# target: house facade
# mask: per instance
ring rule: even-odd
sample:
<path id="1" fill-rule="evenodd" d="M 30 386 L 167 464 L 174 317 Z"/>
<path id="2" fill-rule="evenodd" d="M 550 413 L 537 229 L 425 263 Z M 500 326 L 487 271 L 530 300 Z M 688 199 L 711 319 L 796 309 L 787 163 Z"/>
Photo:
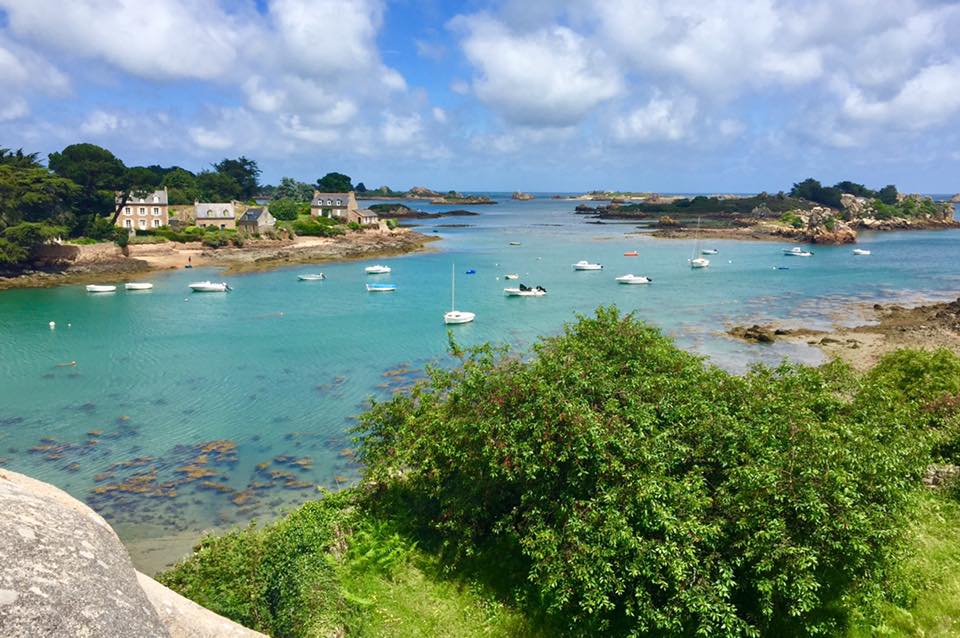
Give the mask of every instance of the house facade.
<path id="1" fill-rule="evenodd" d="M 195 224 L 200 227 L 214 226 L 224 230 L 237 228 L 236 217 L 236 202 L 222 203 L 209 203 L 195 202 L 194 206 L 195 214 Z"/>
<path id="2" fill-rule="evenodd" d="M 169 210 L 167 190 L 165 186 L 162 190 L 158 190 L 148 194 L 144 197 L 137 197 L 133 193 L 127 199 L 115 222 L 117 226 L 131 230 L 147 230 L 167 226 L 169 222 Z M 116 198 L 116 205 L 120 205 L 122 201 L 122 193 L 117 193 Z"/>
<path id="3" fill-rule="evenodd" d="M 237 221 L 237 230 L 253 234 L 259 234 L 274 228 L 276 220 L 270 213 L 267 207 L 250 207 L 242 214 Z"/>
<path id="4" fill-rule="evenodd" d="M 361 225 L 371 225 L 378 224 L 379 220 L 378 215 L 371 210 L 366 208 L 354 211 L 349 211 L 347 221 L 357 223 Z"/>
<path id="5" fill-rule="evenodd" d="M 354 191 L 338 193 L 322 193 L 315 190 L 311 205 L 311 214 L 314 218 L 322 216 L 341 220 L 347 222 L 349 219 L 351 211 L 356 212 L 358 208 L 356 197 Z"/>

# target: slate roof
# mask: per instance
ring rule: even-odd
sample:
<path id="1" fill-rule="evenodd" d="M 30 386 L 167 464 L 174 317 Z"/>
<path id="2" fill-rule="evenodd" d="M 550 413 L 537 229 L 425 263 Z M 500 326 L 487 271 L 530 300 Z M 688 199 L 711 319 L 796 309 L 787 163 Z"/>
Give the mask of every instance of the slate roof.
<path id="1" fill-rule="evenodd" d="M 168 196 L 167 189 L 165 188 L 149 193 L 146 197 L 140 198 L 131 193 L 127 201 L 127 205 L 139 204 L 168 205 Z M 122 194 L 118 192 L 116 199 L 119 203 Z M 154 202 L 154 197 L 158 198 L 158 202 Z"/>
<path id="2" fill-rule="evenodd" d="M 196 219 L 231 219 L 235 218 L 235 211 L 232 203 L 203 203 L 197 202 L 195 206 Z M 223 211 L 227 211 L 228 214 L 224 216 Z"/>
<path id="3" fill-rule="evenodd" d="M 311 207 L 324 207 L 329 206 L 334 207 L 345 208 L 348 206 L 349 198 L 349 193 L 344 192 L 340 193 L 315 193 L 312 201 L 311 202 Z M 336 203 L 338 198 L 341 202 L 338 207 Z M 327 200 L 331 200 L 331 204 L 326 204 Z"/>
<path id="4" fill-rule="evenodd" d="M 252 208 L 248 208 L 240 218 L 238 222 L 257 223 L 264 211 L 264 207 L 254 207 Z"/>

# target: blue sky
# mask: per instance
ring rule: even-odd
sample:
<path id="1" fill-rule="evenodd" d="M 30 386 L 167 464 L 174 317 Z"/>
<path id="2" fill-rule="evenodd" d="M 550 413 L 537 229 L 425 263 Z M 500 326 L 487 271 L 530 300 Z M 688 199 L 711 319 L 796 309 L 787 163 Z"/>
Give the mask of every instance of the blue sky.
<path id="1" fill-rule="evenodd" d="M 217 160 L 242 154 L 257 160 L 268 183 L 288 175 L 307 182 L 335 169 L 367 184 L 484 190 L 580 191 L 594 188 L 669 191 L 776 191 L 810 175 L 830 183 L 847 178 L 877 186 L 895 182 L 902 190 L 940 192 L 960 191 L 960 3 L 910 0 L 893 3 L 859 0 L 557 0 L 528 1 L 236 0 L 0 0 L 0 146 L 48 153 L 80 140 L 105 145 L 130 165 L 160 163 L 198 170 Z"/>

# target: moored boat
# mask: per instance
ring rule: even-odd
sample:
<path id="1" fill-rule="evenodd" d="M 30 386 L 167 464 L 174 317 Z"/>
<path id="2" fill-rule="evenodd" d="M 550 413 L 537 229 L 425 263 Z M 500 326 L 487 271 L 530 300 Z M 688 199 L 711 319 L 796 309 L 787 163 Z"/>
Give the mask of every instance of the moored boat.
<path id="1" fill-rule="evenodd" d="M 715 255 L 719 253 L 719 249 L 704 249 L 700 251 L 702 255 Z"/>
<path id="2" fill-rule="evenodd" d="M 508 243 L 511 246 L 520 246 L 522 242 L 512 241 Z"/>
<path id="3" fill-rule="evenodd" d="M 518 276 L 520 275 L 513 273 L 509 274 L 505 274 L 504 279 L 509 280 L 516 280 L 520 277 Z"/>
<path id="4" fill-rule="evenodd" d="M 303 281 L 318 281 L 327 279 L 323 273 L 317 273 L 315 274 L 304 274 L 298 275 L 298 280 Z"/>
<path id="5" fill-rule="evenodd" d="M 701 252 L 699 235 L 700 229 L 700 218 L 698 217 L 694 248 L 692 256 L 688 261 L 689 264 L 692 269 L 703 269 L 709 267 L 710 261 L 703 257 L 697 257 L 698 252 L 699 253 L 706 253 L 705 250 Z"/>
<path id="6" fill-rule="evenodd" d="M 396 284 L 366 284 L 366 290 L 369 292 L 392 292 L 396 290 Z"/>
<path id="7" fill-rule="evenodd" d="M 189 285 L 189 288 L 194 292 L 227 292 L 233 289 L 225 282 L 218 282 L 204 281 L 202 282 L 196 282 Z"/>
<path id="8" fill-rule="evenodd" d="M 518 287 L 512 287 L 504 288 L 504 292 L 506 296 L 533 297 L 538 297 L 546 295 L 546 289 L 540 286 L 536 286 L 532 288 L 528 287 L 521 283 Z"/>
<path id="9" fill-rule="evenodd" d="M 629 274 L 614 278 L 618 283 L 623 284 L 631 285 L 648 284 L 652 282 L 651 278 L 644 276 Z"/>
<path id="10" fill-rule="evenodd" d="M 472 322 L 476 316 L 474 312 L 456 310 L 455 295 L 455 264 L 451 265 L 451 310 L 444 314 L 444 324 L 462 324 Z M 473 269 L 467 271 L 468 274 L 475 272 Z"/>
<path id="11" fill-rule="evenodd" d="M 387 274 L 391 273 L 391 268 L 387 266 L 376 264 L 365 268 L 365 272 L 368 274 Z"/>
<path id="12" fill-rule="evenodd" d="M 783 249 L 783 254 L 786 256 L 805 257 L 809 257 L 813 255 L 813 253 L 800 247 L 793 247 L 789 249 Z"/>
<path id="13" fill-rule="evenodd" d="M 710 263 L 708 259 L 702 257 L 689 259 L 690 267 L 694 269 L 700 269 L 709 267 Z"/>
<path id="14" fill-rule="evenodd" d="M 140 291 L 149 290 L 153 288 L 154 284 L 147 282 L 128 282 L 124 284 L 125 290 L 134 291 Z"/>
<path id="15" fill-rule="evenodd" d="M 639 255 L 640 254 L 636 251 L 628 251 L 623 253 L 624 256 L 630 257 L 634 257 Z"/>
<path id="16" fill-rule="evenodd" d="M 866 249 L 862 249 L 856 248 L 852 251 L 854 255 L 861 256 L 866 256 L 871 255 L 871 251 Z"/>
<path id="17" fill-rule="evenodd" d="M 573 268 L 578 271 L 591 271 L 602 270 L 603 266 L 597 263 L 593 263 L 585 260 L 581 260 L 574 264 L 573 263 Z"/>
<path id="18" fill-rule="evenodd" d="M 85 286 L 86 291 L 92 293 L 108 293 L 115 292 L 117 288 L 115 285 L 103 285 L 91 284 Z"/>

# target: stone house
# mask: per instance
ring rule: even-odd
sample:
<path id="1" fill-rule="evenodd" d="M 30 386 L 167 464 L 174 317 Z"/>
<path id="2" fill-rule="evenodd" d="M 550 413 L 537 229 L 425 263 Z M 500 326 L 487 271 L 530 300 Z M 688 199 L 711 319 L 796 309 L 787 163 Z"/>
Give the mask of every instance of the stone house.
<path id="1" fill-rule="evenodd" d="M 155 229 L 169 224 L 169 210 L 167 190 L 165 186 L 162 190 L 158 190 L 148 194 L 144 197 L 138 197 L 131 193 L 116 220 L 116 225 L 131 230 L 142 230 Z M 122 200 L 122 193 L 116 193 L 116 205 L 120 204 Z"/>
<path id="2" fill-rule="evenodd" d="M 367 208 L 353 211 L 348 211 L 348 216 L 347 221 L 359 223 L 361 225 L 369 225 L 378 224 L 379 220 L 378 215 L 373 211 Z"/>
<path id="3" fill-rule="evenodd" d="M 345 222 L 349 220 L 351 211 L 355 213 L 359 209 L 354 191 L 338 193 L 322 193 L 315 190 L 311 205 L 311 215 L 314 217 L 322 216 L 337 219 Z"/>
<path id="4" fill-rule="evenodd" d="M 253 234 L 259 234 L 274 228 L 276 220 L 270 213 L 267 207 L 252 207 L 247 209 L 239 218 L 237 222 L 237 230 Z"/>
<path id="5" fill-rule="evenodd" d="M 221 230 L 237 228 L 236 217 L 236 209 L 237 201 L 226 203 L 207 203 L 195 202 L 194 206 L 195 212 L 195 222 L 197 226 L 202 227 L 214 226 L 220 228 Z"/>

